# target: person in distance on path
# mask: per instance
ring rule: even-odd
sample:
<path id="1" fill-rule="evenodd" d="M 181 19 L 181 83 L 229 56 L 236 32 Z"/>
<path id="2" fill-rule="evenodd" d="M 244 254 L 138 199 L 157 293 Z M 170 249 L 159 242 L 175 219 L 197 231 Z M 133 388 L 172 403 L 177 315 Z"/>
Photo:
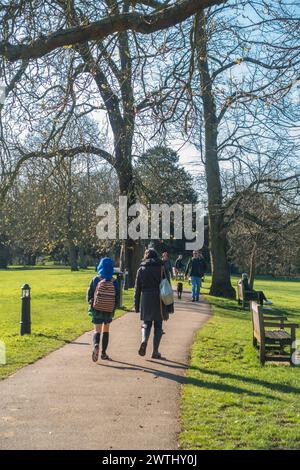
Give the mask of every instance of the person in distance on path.
<path id="1" fill-rule="evenodd" d="M 203 256 L 200 252 L 195 250 L 192 257 L 189 262 L 187 266 L 185 274 L 186 278 L 191 277 L 192 289 L 192 301 L 199 301 L 200 290 L 202 279 L 206 271 L 206 263 Z"/>

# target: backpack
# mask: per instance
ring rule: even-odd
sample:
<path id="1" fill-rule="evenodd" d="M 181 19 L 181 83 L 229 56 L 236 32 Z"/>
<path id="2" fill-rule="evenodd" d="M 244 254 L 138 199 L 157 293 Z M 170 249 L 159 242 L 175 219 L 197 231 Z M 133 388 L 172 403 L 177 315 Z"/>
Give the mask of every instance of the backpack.
<path id="1" fill-rule="evenodd" d="M 95 290 L 94 297 L 93 307 L 95 310 L 109 313 L 113 313 L 115 309 L 116 292 L 113 280 L 109 280 L 101 279 L 98 283 Z"/>

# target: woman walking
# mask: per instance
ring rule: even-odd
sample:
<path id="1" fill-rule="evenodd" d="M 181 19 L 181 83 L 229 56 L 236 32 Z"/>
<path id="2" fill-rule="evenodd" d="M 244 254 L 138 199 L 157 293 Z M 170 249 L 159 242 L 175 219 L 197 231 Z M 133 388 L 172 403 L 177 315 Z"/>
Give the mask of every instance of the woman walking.
<path id="1" fill-rule="evenodd" d="M 94 325 L 92 361 L 97 362 L 99 354 L 99 347 L 101 335 L 102 332 L 102 345 L 101 360 L 110 360 L 110 358 L 106 352 L 109 341 L 109 328 L 112 321 L 117 303 L 117 298 L 119 294 L 119 288 L 117 280 L 113 280 L 113 271 L 114 269 L 113 262 L 110 258 L 106 257 L 100 260 L 100 262 L 97 268 L 98 276 L 93 278 L 89 286 L 87 294 L 87 298 L 89 305 L 89 314 L 92 318 L 92 322 Z"/>
<path id="2" fill-rule="evenodd" d="M 165 307 L 160 298 L 160 283 L 162 278 L 166 277 L 164 270 L 163 261 L 160 260 L 157 253 L 154 249 L 146 249 L 144 258 L 137 273 L 135 287 L 135 312 L 140 313 L 140 317 L 143 322 L 142 329 L 142 341 L 138 352 L 140 356 L 145 356 L 148 342 L 150 336 L 152 325 L 154 325 L 153 350 L 151 357 L 155 359 L 161 359 L 161 355 L 159 351 L 159 347 L 163 333 L 162 326 L 163 319 L 168 319 L 168 313 L 173 312 L 173 304 L 170 309 Z"/>

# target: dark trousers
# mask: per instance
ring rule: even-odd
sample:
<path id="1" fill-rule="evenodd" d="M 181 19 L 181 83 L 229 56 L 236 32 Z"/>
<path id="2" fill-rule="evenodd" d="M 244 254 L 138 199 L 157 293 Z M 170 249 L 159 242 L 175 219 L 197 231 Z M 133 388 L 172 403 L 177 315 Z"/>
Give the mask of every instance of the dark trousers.
<path id="1" fill-rule="evenodd" d="M 267 299 L 263 291 L 258 291 L 252 290 L 254 291 L 245 291 L 245 296 L 246 300 L 256 300 L 262 305 L 263 305 L 263 301 Z"/>
<path id="2" fill-rule="evenodd" d="M 151 332 L 152 324 L 154 324 L 153 348 L 153 352 L 158 352 L 158 350 L 161 339 L 163 333 L 162 326 L 162 321 L 144 321 L 143 326 L 144 333 L 143 334 L 143 341 L 148 342 L 149 337 Z"/>
<path id="3" fill-rule="evenodd" d="M 162 331 L 162 321 L 144 321 L 143 326 L 147 333 L 147 337 L 149 338 L 151 332 L 152 324 L 154 324 L 154 335 L 158 335 L 157 336 L 161 335 Z"/>

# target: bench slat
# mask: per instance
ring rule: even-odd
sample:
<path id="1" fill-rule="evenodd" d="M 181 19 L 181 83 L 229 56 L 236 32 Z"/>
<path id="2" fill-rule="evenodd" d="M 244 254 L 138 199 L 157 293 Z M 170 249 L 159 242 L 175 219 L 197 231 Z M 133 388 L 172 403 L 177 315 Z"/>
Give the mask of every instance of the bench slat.
<path id="1" fill-rule="evenodd" d="M 283 330 L 281 330 L 267 331 L 269 330 L 265 331 L 265 338 L 268 339 L 290 339 L 291 337 L 291 336 L 287 331 Z"/>

